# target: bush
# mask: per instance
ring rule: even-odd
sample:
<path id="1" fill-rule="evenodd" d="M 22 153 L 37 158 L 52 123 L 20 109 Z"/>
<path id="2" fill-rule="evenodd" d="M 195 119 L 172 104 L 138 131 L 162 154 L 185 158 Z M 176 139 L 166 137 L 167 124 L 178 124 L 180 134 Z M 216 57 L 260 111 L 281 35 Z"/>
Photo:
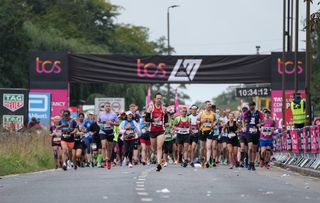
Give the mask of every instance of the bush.
<path id="1" fill-rule="evenodd" d="M 54 164 L 53 155 L 50 142 L 49 132 L 44 130 L 39 130 L 35 131 L 27 131 L 16 133 L 11 133 L 4 131 L 0 131 L 0 176 L 4 175 L 13 174 L 36 171 L 53 168 Z"/>

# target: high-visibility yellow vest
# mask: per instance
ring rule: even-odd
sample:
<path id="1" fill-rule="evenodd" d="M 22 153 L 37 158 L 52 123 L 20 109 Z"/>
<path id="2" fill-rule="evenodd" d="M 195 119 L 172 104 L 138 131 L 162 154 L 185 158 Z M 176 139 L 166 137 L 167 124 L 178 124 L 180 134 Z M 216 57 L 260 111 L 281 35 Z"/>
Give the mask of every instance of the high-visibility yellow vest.
<path id="1" fill-rule="evenodd" d="M 293 116 L 293 124 L 304 124 L 306 121 L 305 117 L 304 102 L 305 101 L 301 100 L 300 103 L 291 102 L 291 109 Z"/>

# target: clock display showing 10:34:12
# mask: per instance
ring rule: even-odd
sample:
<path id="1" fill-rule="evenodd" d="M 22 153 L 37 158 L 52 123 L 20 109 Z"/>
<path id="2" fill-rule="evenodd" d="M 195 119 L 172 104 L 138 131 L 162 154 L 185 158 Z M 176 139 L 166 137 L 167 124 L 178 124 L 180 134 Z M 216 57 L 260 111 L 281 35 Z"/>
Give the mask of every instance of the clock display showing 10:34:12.
<path id="1" fill-rule="evenodd" d="M 253 88 L 236 88 L 236 96 L 239 97 L 245 97 L 262 96 L 270 96 L 271 94 L 271 89 L 268 87 L 257 87 Z"/>

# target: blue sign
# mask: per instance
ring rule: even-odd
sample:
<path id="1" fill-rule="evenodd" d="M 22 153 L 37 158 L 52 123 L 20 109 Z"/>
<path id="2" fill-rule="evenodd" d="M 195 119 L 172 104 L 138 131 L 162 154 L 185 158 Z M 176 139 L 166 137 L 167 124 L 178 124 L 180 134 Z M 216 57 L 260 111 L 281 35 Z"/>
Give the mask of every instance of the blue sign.
<path id="1" fill-rule="evenodd" d="M 29 93 L 29 122 L 30 122 L 32 117 L 35 117 L 39 122 L 40 120 L 40 125 L 49 129 L 51 125 L 51 94 L 49 93 Z"/>

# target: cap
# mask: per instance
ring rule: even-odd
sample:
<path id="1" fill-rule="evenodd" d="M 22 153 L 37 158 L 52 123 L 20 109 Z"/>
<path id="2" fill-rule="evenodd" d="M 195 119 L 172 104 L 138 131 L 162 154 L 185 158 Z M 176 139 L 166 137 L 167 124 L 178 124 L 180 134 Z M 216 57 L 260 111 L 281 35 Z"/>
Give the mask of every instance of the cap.
<path id="1" fill-rule="evenodd" d="M 134 114 L 130 111 L 127 111 L 126 114 L 127 116 L 131 114 L 132 115 Z"/>
<path id="2" fill-rule="evenodd" d="M 268 109 L 264 109 L 263 112 L 266 113 L 270 113 L 272 112 Z"/>
<path id="3" fill-rule="evenodd" d="M 94 115 L 93 111 L 88 111 L 87 114 L 90 115 Z"/>
<path id="4" fill-rule="evenodd" d="M 193 105 L 192 104 L 191 109 L 198 109 L 198 106 L 197 105 Z"/>

